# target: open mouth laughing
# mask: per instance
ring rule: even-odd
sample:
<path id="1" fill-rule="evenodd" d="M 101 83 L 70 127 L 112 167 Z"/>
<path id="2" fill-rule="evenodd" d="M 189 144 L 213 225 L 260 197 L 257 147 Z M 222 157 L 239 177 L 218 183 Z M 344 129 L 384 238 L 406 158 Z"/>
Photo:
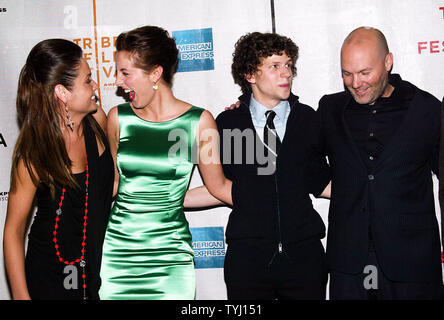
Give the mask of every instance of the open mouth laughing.
<path id="1" fill-rule="evenodd" d="M 125 92 L 125 93 L 129 94 L 129 100 L 132 101 L 134 100 L 135 96 L 135 92 L 133 90 L 128 89 L 124 90 Z"/>

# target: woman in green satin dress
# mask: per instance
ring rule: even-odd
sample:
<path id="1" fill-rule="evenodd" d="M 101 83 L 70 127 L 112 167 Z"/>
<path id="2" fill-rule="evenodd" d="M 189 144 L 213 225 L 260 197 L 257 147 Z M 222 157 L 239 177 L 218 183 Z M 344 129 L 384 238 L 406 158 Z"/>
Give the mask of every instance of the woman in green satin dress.
<path id="1" fill-rule="evenodd" d="M 214 138 L 217 128 L 212 115 L 207 111 L 175 98 L 171 89 L 173 75 L 177 71 L 178 53 L 174 39 L 169 36 L 167 31 L 153 26 L 145 26 L 119 35 L 116 42 L 117 51 L 116 60 L 117 75 L 116 84 L 128 93 L 130 102 L 113 107 L 108 113 L 107 130 L 111 150 L 116 164 L 115 201 L 110 217 L 105 237 L 101 269 L 102 284 L 99 294 L 101 299 L 195 299 L 195 276 L 191 236 L 183 210 L 183 202 L 194 164 L 198 163 L 203 180 L 211 194 L 222 201 L 231 204 L 231 182 L 225 178 L 218 158 L 218 147 Z"/>

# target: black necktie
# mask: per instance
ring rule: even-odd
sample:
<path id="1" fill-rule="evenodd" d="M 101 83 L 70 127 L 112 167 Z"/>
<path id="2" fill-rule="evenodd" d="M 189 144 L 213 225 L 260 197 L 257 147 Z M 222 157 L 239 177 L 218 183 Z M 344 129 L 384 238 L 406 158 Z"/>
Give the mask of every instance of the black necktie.
<path id="1" fill-rule="evenodd" d="M 266 124 L 264 128 L 264 139 L 263 141 L 265 146 L 273 153 L 276 158 L 278 154 L 280 149 L 281 143 L 280 139 L 275 128 L 273 121 L 276 114 L 273 110 L 269 110 L 265 112 L 266 120 Z"/>

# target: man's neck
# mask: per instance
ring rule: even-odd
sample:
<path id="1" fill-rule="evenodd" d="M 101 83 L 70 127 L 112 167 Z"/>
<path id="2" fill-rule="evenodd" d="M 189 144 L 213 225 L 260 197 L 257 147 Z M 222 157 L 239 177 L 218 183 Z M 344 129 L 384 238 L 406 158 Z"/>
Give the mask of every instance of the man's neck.
<path id="1" fill-rule="evenodd" d="M 395 88 L 390 83 L 389 82 L 386 87 L 382 96 L 384 98 L 390 97 L 393 92 Z"/>
<path id="2" fill-rule="evenodd" d="M 260 97 L 258 98 L 253 92 L 253 97 L 256 101 L 257 102 L 262 105 L 268 109 L 272 109 L 278 105 L 282 102 L 282 100 L 270 99 L 264 99 Z"/>

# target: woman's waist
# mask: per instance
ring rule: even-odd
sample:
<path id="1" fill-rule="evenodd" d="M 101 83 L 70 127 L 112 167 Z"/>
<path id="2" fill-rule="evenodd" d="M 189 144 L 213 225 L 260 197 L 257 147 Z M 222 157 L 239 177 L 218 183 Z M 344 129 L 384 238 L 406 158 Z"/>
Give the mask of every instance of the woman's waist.
<path id="1" fill-rule="evenodd" d="M 141 211 L 166 211 L 183 210 L 183 196 L 178 196 L 172 195 L 168 193 L 126 193 L 122 192 L 117 194 L 114 204 L 126 209 L 130 210 Z"/>

